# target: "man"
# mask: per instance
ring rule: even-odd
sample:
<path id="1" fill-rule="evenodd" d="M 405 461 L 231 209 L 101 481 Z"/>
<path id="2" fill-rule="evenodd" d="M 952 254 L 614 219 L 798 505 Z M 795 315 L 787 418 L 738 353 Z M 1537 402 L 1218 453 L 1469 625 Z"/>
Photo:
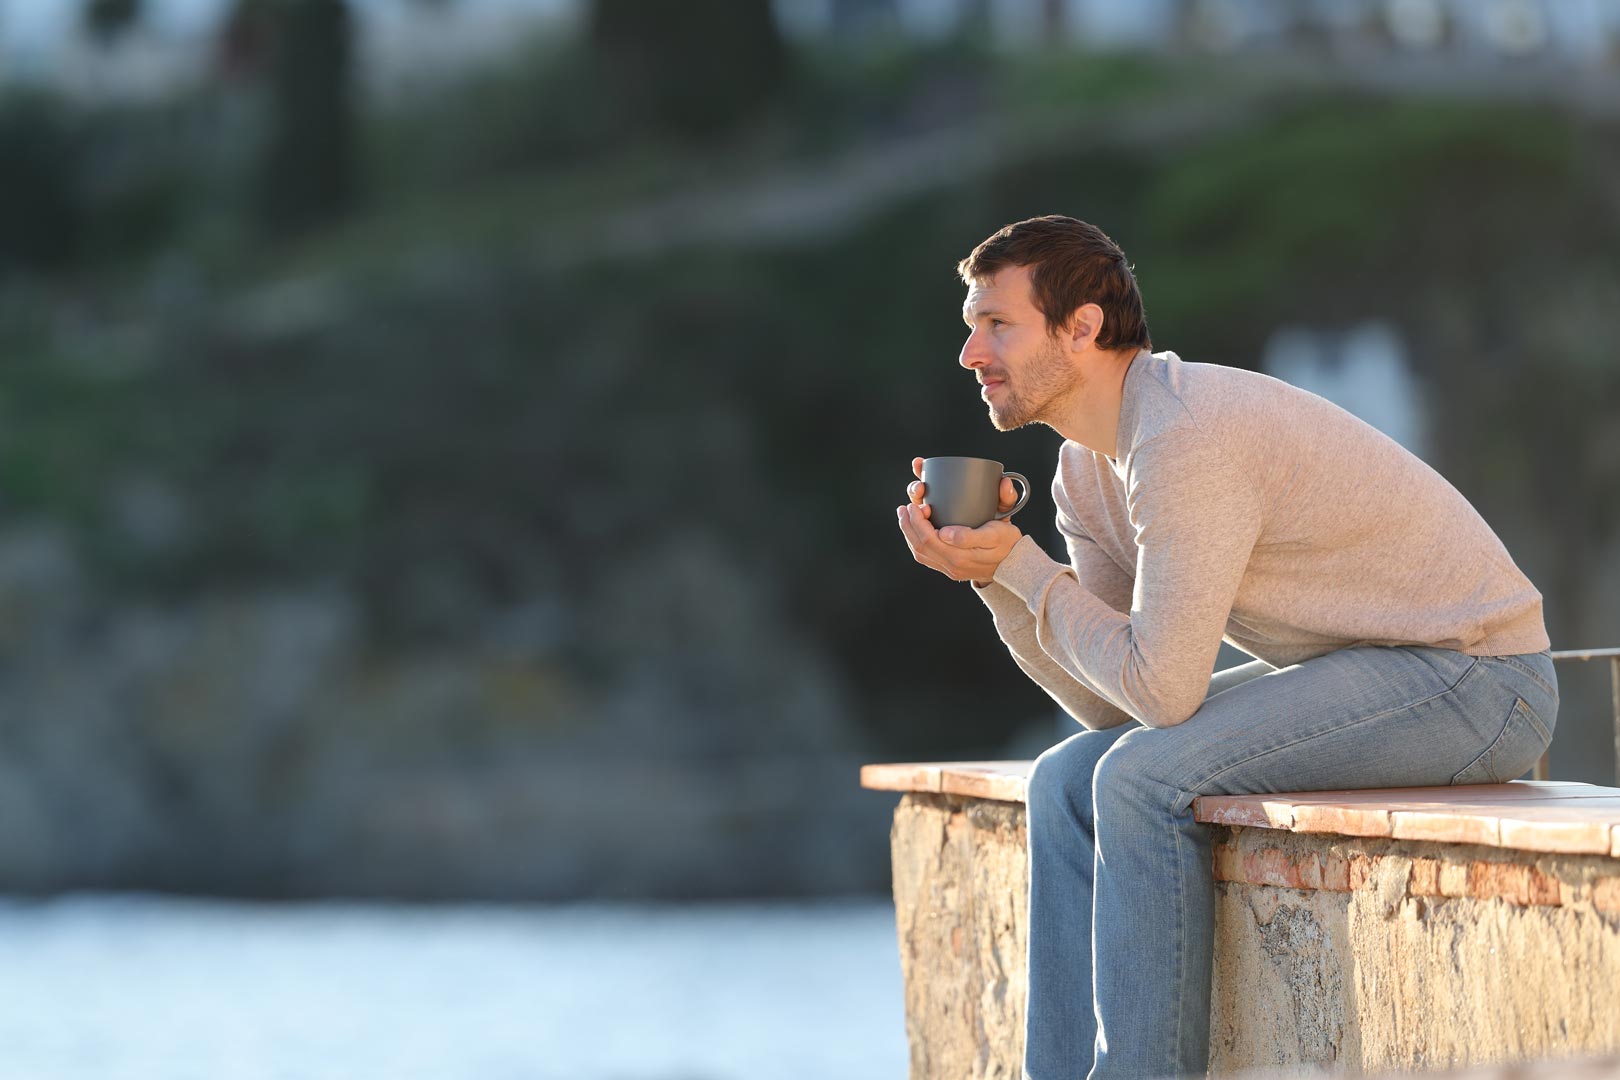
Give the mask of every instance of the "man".
<path id="1" fill-rule="evenodd" d="M 1025 1075 L 1035 1080 L 1204 1074 L 1207 1062 L 1213 907 L 1210 835 L 1191 815 L 1196 795 L 1508 781 L 1530 769 L 1551 739 L 1559 699 L 1539 595 L 1474 508 L 1443 478 L 1388 437 L 1324 399 L 1270 377 L 1152 352 L 1137 284 L 1122 251 L 1094 225 L 1053 215 L 1003 227 L 960 262 L 969 332 L 959 363 L 975 375 L 998 430 L 1043 422 L 1064 436 L 1052 492 L 1068 563 L 1056 562 L 1009 521 L 934 530 L 919 482 L 897 516 L 915 560 L 976 589 L 1017 664 L 1085 728 L 1038 757 L 1027 787 L 1031 871 Z M 1222 639 L 1258 659 L 1211 676 Z M 1003 481 L 1002 509 L 1013 504 L 1012 483 Z"/>

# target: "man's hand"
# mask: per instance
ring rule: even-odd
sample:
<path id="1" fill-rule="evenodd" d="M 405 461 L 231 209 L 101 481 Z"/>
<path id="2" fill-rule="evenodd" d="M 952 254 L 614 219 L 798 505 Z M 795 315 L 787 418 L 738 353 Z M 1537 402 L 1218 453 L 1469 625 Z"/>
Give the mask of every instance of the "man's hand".
<path id="1" fill-rule="evenodd" d="M 959 581 L 971 580 L 981 587 L 989 584 L 996 569 L 1023 534 L 1008 521 L 993 520 L 977 528 L 950 526 L 937 531 L 929 520 L 931 508 L 923 504 L 925 485 L 920 482 L 923 458 L 913 459 L 913 472 L 919 479 L 908 486 L 908 503 L 896 509 L 901 530 L 916 561 Z M 1005 512 L 1017 503 L 1017 492 L 1011 479 L 1003 478 L 998 495 L 998 512 Z"/>

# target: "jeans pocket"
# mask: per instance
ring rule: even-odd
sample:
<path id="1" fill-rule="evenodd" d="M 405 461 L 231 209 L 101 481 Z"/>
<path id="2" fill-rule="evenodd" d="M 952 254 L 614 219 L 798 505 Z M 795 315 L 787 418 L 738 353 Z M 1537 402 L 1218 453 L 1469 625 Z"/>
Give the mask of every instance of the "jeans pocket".
<path id="1" fill-rule="evenodd" d="M 1515 703 L 1503 727 L 1491 744 L 1472 762 L 1452 778 L 1451 784 L 1456 785 L 1510 782 L 1527 772 L 1543 754 L 1550 742 L 1550 734 L 1540 719 L 1522 698 L 1515 698 Z"/>

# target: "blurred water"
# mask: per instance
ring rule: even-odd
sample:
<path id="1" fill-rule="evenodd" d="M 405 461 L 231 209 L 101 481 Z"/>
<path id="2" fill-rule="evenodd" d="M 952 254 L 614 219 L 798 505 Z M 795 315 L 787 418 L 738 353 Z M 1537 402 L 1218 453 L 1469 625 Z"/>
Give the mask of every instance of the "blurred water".
<path id="1" fill-rule="evenodd" d="M 692 906 L 415 906 L 346 903 L 256 904 L 129 896 L 79 896 L 39 903 L 0 899 L 0 1076 L 52 1080 L 117 1077 L 138 1080 L 383 1077 L 605 1080 L 696 1080 L 895 1077 L 906 1073 L 903 1009 L 892 905 L 880 901 Z"/>

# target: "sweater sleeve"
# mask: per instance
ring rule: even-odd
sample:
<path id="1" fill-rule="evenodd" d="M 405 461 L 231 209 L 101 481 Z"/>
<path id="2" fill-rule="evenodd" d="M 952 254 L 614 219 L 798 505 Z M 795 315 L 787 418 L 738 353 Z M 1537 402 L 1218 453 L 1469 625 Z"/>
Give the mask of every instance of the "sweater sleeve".
<path id="1" fill-rule="evenodd" d="M 1131 721 L 1130 715 L 1098 695 L 1045 652 L 1038 641 L 1035 617 L 1023 600 L 1001 583 L 993 581 L 984 588 L 975 590 L 992 613 L 996 629 L 1018 666 L 1066 712 L 1086 728 L 1095 729 L 1111 728 Z M 1061 473 L 1053 480 L 1052 495 L 1058 509 L 1057 524 L 1066 542 L 1070 564 L 1082 588 L 1104 601 L 1116 612 L 1128 613 L 1132 596 L 1132 579 L 1098 545 L 1075 519 L 1062 487 Z"/>
<path id="2" fill-rule="evenodd" d="M 1261 525 L 1260 501 L 1251 481 L 1207 435 L 1189 427 L 1172 430 L 1140 446 L 1132 456 L 1125 497 L 1137 548 L 1137 563 L 1128 612 L 1119 611 L 1105 596 L 1088 589 L 1080 574 L 1087 561 L 1075 561 L 1076 548 L 1089 559 L 1088 543 L 1071 516 L 1066 526 L 1061 501 L 1059 522 L 1070 544 L 1071 566 L 1059 565 L 1025 536 L 997 569 L 994 580 L 1022 602 L 1033 621 L 1036 641 L 1043 653 L 1094 695 L 1151 728 L 1179 725 L 1196 712 L 1207 694 L 1223 631 Z"/>
<path id="3" fill-rule="evenodd" d="M 1069 715 L 1086 728 L 1099 729 L 1115 727 L 1130 721 L 1129 715 L 1092 691 L 1046 654 L 1038 642 L 1035 621 L 1024 602 L 1003 585 L 993 581 L 987 587 L 974 589 L 992 613 L 995 627 L 1019 668 L 1039 686 Z"/>

